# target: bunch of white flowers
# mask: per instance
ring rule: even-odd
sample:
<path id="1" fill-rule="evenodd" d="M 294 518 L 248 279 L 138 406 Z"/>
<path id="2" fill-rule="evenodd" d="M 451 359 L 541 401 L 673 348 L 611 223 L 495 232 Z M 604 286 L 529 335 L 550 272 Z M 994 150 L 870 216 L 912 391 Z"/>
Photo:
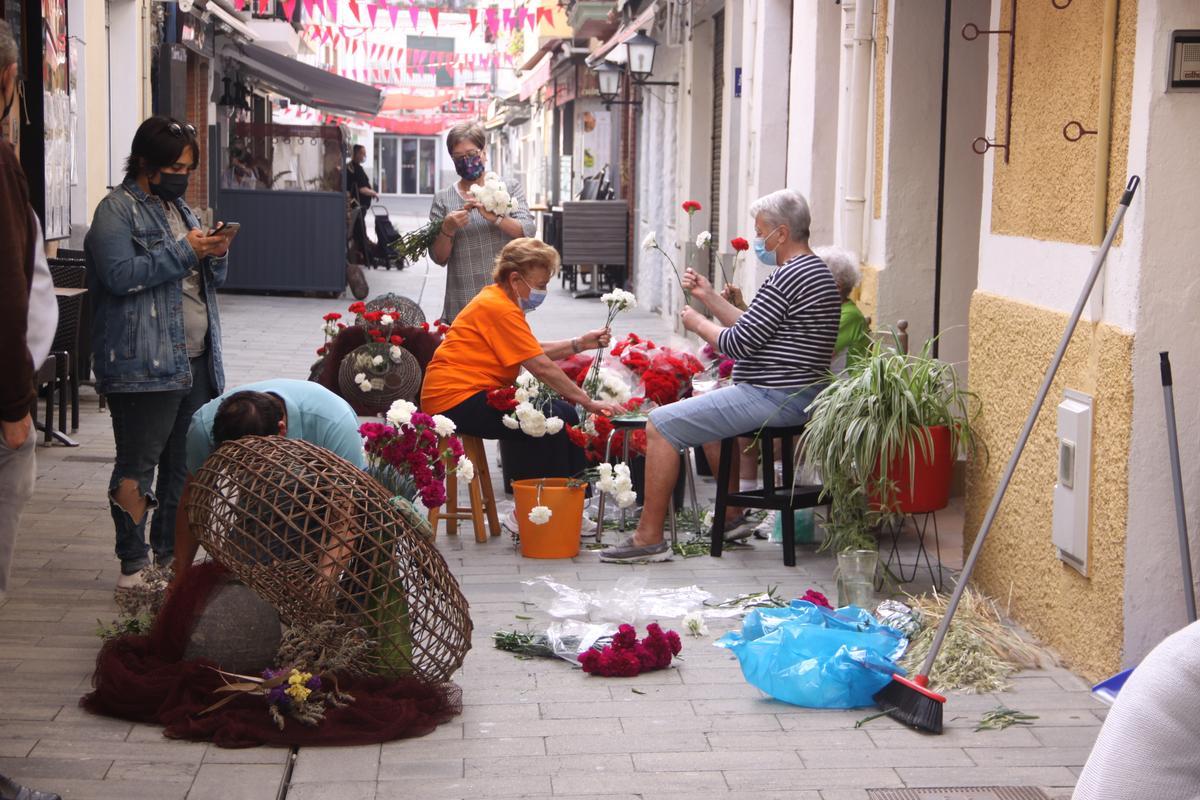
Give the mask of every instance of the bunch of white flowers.
<path id="1" fill-rule="evenodd" d="M 712 235 L 709 231 L 703 231 L 697 237 L 695 242 L 697 249 L 706 249 L 711 246 Z"/>
<path id="2" fill-rule="evenodd" d="M 616 371 L 606 368 L 599 368 L 592 389 L 595 399 L 619 404 L 623 404 L 630 400 L 632 393 L 630 387 Z"/>
<path id="3" fill-rule="evenodd" d="M 564 428 L 564 420 L 554 416 L 547 417 L 542 409 L 557 395 L 528 372 L 520 374 L 516 380 L 516 389 L 513 398 L 519 403 L 513 412 L 502 417 L 502 423 L 511 430 L 519 429 L 528 435 L 538 438 L 559 433 Z"/>
<path id="4" fill-rule="evenodd" d="M 552 516 L 552 511 L 548 507 L 541 505 L 537 505 L 532 508 L 528 515 L 528 519 L 533 523 L 539 525 L 546 524 Z"/>
<path id="5" fill-rule="evenodd" d="M 606 463 L 600 463 L 597 468 L 599 478 L 596 483 L 597 490 L 613 495 L 619 508 L 628 508 L 636 502 L 636 494 L 633 490 L 631 474 L 627 464 L 621 463 L 614 465 Z"/>
<path id="6" fill-rule="evenodd" d="M 382 367 L 384 363 L 384 359 L 382 355 L 376 355 L 372 358 L 371 362 L 374 367 Z"/>
<path id="7" fill-rule="evenodd" d="M 412 416 L 417 410 L 417 406 L 413 403 L 407 400 L 399 399 L 394 402 L 389 409 L 386 415 L 387 421 L 397 427 L 408 425 L 411 421 Z"/>
<path id="8" fill-rule="evenodd" d="M 355 374 L 354 381 L 360 390 L 365 393 L 372 391 L 374 387 L 371 380 L 365 374 L 360 372 Z"/>
<path id="9" fill-rule="evenodd" d="M 397 345 L 392 345 L 389 350 L 389 356 L 394 363 L 399 363 L 402 358 L 402 348 Z"/>
<path id="10" fill-rule="evenodd" d="M 485 175 L 483 185 L 474 185 L 469 189 L 472 195 L 487 211 L 502 217 L 508 215 L 515 208 L 506 186 L 496 174 L 490 172 Z"/>
<path id="11" fill-rule="evenodd" d="M 614 288 L 612 291 L 602 295 L 601 300 L 612 309 L 618 312 L 627 310 L 636 306 L 637 303 L 635 294 L 619 288 Z"/>

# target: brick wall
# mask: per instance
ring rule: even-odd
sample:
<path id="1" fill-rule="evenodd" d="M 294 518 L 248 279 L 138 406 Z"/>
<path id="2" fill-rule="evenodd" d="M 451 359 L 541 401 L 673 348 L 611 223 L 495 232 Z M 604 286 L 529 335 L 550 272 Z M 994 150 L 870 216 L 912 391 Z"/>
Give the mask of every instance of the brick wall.
<path id="1" fill-rule="evenodd" d="M 208 136 L 209 82 L 210 60 L 189 51 L 187 66 L 187 120 L 196 127 L 199 143 L 199 167 L 192 175 L 185 198 L 187 203 L 199 214 L 203 217 L 203 210 L 210 207 L 208 152 Z"/>

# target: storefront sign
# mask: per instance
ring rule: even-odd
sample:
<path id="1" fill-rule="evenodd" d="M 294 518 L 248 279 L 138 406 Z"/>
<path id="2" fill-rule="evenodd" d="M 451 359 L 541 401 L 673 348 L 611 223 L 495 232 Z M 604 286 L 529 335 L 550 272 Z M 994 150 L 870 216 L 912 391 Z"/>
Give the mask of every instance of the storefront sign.
<path id="1" fill-rule="evenodd" d="M 735 67 L 734 72 L 734 97 L 739 99 L 742 95 L 742 67 Z"/>

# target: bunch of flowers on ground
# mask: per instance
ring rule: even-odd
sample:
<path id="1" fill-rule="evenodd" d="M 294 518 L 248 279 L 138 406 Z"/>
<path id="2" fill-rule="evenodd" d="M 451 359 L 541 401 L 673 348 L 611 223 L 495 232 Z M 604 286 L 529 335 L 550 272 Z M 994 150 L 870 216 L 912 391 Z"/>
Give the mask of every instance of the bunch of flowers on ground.
<path id="1" fill-rule="evenodd" d="M 465 456 L 461 441 L 456 435 L 454 422 L 440 414 L 431 416 L 417 410 L 415 405 L 405 400 L 397 400 L 387 412 L 387 423 L 365 423 L 360 427 L 370 471 L 392 490 L 411 499 L 418 497 L 427 508 L 440 507 L 446 500 L 444 480 L 448 469 L 457 473 L 462 480 L 469 481 L 474 477 L 474 464 Z"/>
<path id="2" fill-rule="evenodd" d="M 483 185 L 472 185 L 470 191 L 473 197 L 488 211 L 499 216 L 506 216 L 512 211 L 514 204 L 504 183 L 496 173 L 489 172 L 484 177 Z"/>
<path id="3" fill-rule="evenodd" d="M 266 669 L 258 676 L 244 675 L 216 670 L 228 682 L 215 691 L 226 696 L 200 713 L 211 713 L 241 696 L 259 696 L 265 698 L 268 712 L 279 729 L 283 730 L 289 717 L 311 727 L 323 721 L 327 707 L 344 707 L 354 698 L 340 691 L 333 679 L 323 680 L 320 676 L 296 667 L 286 667 L 279 669 Z"/>
<path id="4" fill-rule="evenodd" d="M 580 654 L 579 660 L 584 672 L 605 677 L 635 677 L 641 673 L 663 669 L 670 666 L 673 658 L 681 652 L 682 646 L 679 635 L 673 631 L 663 631 L 657 623 L 647 625 L 647 636 L 638 641 L 635 627 L 627 624 L 621 625 L 612 642 L 601 650 L 590 649 Z"/>
<path id="5" fill-rule="evenodd" d="M 487 404 L 506 414 L 502 418 L 502 423 L 511 430 L 519 430 L 536 438 L 556 434 L 563 429 L 564 423 L 560 417 L 546 415 L 546 411 L 558 396 L 553 390 L 529 373 L 523 373 L 517 377 L 516 387 L 506 387 L 490 391 L 487 396 Z"/>
<path id="6" fill-rule="evenodd" d="M 615 465 L 607 463 L 601 463 L 596 467 L 597 473 L 596 488 L 600 491 L 613 495 L 619 508 L 628 508 L 636 502 L 636 495 L 633 488 L 629 466 L 623 462 Z"/>

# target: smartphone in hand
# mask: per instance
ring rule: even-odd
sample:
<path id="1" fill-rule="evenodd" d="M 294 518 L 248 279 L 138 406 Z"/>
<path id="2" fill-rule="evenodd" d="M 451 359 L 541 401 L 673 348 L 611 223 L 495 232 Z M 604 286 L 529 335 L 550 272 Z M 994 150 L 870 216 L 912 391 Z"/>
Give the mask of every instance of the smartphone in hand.
<path id="1" fill-rule="evenodd" d="M 209 234 L 209 236 L 222 236 L 230 240 L 234 238 L 240 229 L 240 224 L 235 222 L 220 222 Z"/>

